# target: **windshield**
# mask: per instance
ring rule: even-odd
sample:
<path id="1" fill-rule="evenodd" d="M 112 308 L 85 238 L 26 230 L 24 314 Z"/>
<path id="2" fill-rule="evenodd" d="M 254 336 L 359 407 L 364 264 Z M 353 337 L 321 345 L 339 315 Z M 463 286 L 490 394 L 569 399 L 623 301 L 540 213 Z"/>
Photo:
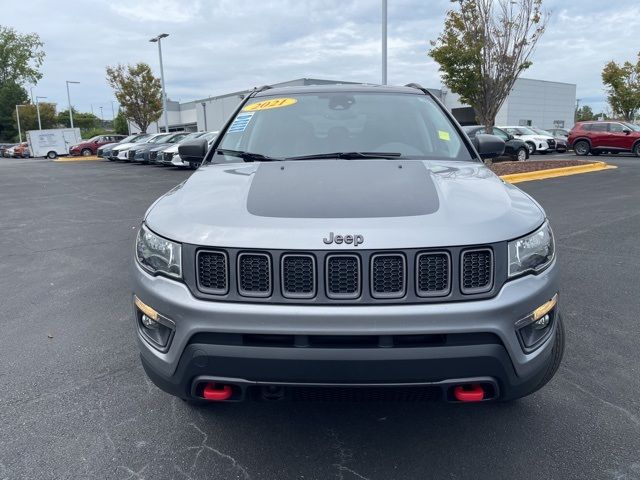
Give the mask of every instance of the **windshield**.
<path id="1" fill-rule="evenodd" d="M 139 143 L 143 143 L 147 141 L 152 136 L 149 134 L 142 134 L 138 136 L 131 142 Z"/>
<path id="2" fill-rule="evenodd" d="M 535 132 L 528 128 L 522 127 L 501 127 L 503 130 L 512 135 L 535 135 Z"/>
<path id="3" fill-rule="evenodd" d="M 396 158 L 425 159 L 439 159 L 469 161 L 474 160 L 456 130 L 438 105 L 426 95 L 396 93 L 342 92 L 325 92 L 252 98 L 233 120 L 218 147 L 227 153 L 217 152 L 213 159 L 214 163 L 242 161 L 237 154 L 246 152 L 271 159 L 282 159 L 323 155 L 332 158 L 330 154 L 339 152 L 362 153 L 375 159 L 375 152 Z"/>
<path id="4" fill-rule="evenodd" d="M 532 128 L 533 131 L 538 134 L 550 136 L 554 136 L 553 134 L 548 131 L 536 128 Z"/>
<path id="5" fill-rule="evenodd" d="M 148 143 L 165 143 L 165 141 L 169 138 L 170 134 L 160 134 L 162 135 L 158 135 L 148 140 Z"/>
<path id="6" fill-rule="evenodd" d="M 627 124 L 626 122 L 622 124 L 624 125 L 633 131 L 636 131 L 640 132 L 640 126 L 634 124 L 628 123 Z"/>

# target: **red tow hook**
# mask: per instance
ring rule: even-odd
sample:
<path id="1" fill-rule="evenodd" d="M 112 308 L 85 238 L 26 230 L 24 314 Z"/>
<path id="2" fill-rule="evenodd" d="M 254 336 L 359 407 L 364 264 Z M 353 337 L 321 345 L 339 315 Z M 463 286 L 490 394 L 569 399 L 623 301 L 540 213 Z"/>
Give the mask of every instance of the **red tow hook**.
<path id="1" fill-rule="evenodd" d="M 454 395 L 455 399 L 461 402 L 478 402 L 484 400 L 484 390 L 480 384 L 468 384 L 464 385 L 461 385 L 454 387 Z"/>
<path id="2" fill-rule="evenodd" d="M 232 395 L 232 389 L 230 385 L 221 385 L 213 383 L 207 383 L 203 391 L 203 398 L 207 400 L 216 401 L 221 401 L 228 400 Z"/>

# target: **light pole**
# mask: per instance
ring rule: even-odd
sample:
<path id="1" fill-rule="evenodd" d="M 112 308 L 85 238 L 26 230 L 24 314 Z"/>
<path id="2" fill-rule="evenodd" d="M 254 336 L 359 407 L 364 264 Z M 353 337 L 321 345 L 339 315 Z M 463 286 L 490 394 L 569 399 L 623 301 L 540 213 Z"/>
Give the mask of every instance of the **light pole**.
<path id="1" fill-rule="evenodd" d="M 159 59 L 160 67 L 161 81 L 163 102 L 164 120 L 165 126 L 165 130 L 168 134 L 169 130 L 167 108 L 167 98 L 166 94 L 163 67 L 162 56 L 161 43 L 161 39 L 169 36 L 170 34 L 162 33 L 148 41 L 158 44 Z"/>
<path id="2" fill-rule="evenodd" d="M 385 85 L 387 84 L 387 0 L 382 0 L 382 84 Z"/>
<path id="3" fill-rule="evenodd" d="M 100 106 L 101 120 L 101 128 L 104 128 L 104 119 L 103 110 L 103 106 Z"/>
<path id="4" fill-rule="evenodd" d="M 67 79 L 66 84 L 68 99 L 69 109 L 70 123 L 70 127 L 74 129 L 72 110 L 72 106 L 70 98 L 70 95 L 69 84 L 78 84 L 81 82 L 77 81 L 68 81 Z"/>
<path id="5" fill-rule="evenodd" d="M 207 129 L 207 115 L 206 106 L 206 102 L 202 102 L 201 104 L 203 108 L 204 124 L 204 130 L 206 133 Z"/>
<path id="6" fill-rule="evenodd" d="M 45 99 L 48 97 L 44 96 L 37 96 L 35 97 L 36 101 L 37 117 L 38 120 L 39 130 L 42 130 L 41 120 L 39 106 L 39 99 Z"/>
<path id="7" fill-rule="evenodd" d="M 19 114 L 19 107 L 24 107 L 27 105 L 23 104 L 17 104 L 16 107 L 16 115 L 17 123 L 19 134 L 19 142 L 22 143 L 21 128 Z"/>

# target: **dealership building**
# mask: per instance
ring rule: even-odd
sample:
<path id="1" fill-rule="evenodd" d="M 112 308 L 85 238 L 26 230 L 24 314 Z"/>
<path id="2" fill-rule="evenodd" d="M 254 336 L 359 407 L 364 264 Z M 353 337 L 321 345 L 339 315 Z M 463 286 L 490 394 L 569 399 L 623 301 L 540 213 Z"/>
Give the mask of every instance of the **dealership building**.
<path id="1" fill-rule="evenodd" d="M 576 101 L 576 85 L 572 84 L 541 80 L 519 78 L 498 113 L 495 125 L 530 125 L 542 128 L 569 128 L 573 127 Z M 170 131 L 212 131 L 219 130 L 238 105 L 252 90 L 248 89 L 225 94 L 182 103 L 168 100 L 167 111 Z M 474 109 L 461 103 L 457 95 L 442 89 L 428 89 L 440 99 L 462 125 L 471 125 L 476 123 Z M 301 78 L 271 85 L 275 87 L 338 84 L 358 84 L 352 82 L 305 78 Z M 155 132 L 164 127 L 160 119 L 160 124 L 154 123 L 149 127 L 148 132 Z M 132 133 L 137 130 L 131 125 Z"/>

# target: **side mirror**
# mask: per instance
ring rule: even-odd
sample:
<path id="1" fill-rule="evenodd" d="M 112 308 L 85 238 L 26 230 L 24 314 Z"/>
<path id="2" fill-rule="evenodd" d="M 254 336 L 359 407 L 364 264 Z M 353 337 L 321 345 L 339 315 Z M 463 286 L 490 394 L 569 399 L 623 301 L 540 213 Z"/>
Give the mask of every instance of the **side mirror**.
<path id="1" fill-rule="evenodd" d="M 623 129 L 623 132 L 628 135 L 632 132 L 631 131 L 630 129 L 625 129 L 627 128 Z"/>
<path id="2" fill-rule="evenodd" d="M 507 134 L 507 139 L 509 140 L 513 140 L 515 137 L 511 134 Z"/>
<path id="3" fill-rule="evenodd" d="M 183 143 L 178 146 L 178 152 L 180 156 L 183 161 L 192 162 L 201 162 L 207 154 L 209 148 L 208 143 L 206 139 L 195 139 Z"/>
<path id="4" fill-rule="evenodd" d="M 489 159 L 502 156 L 504 154 L 505 146 L 505 141 L 495 135 L 483 134 L 478 134 L 472 141 L 481 159 Z"/>

